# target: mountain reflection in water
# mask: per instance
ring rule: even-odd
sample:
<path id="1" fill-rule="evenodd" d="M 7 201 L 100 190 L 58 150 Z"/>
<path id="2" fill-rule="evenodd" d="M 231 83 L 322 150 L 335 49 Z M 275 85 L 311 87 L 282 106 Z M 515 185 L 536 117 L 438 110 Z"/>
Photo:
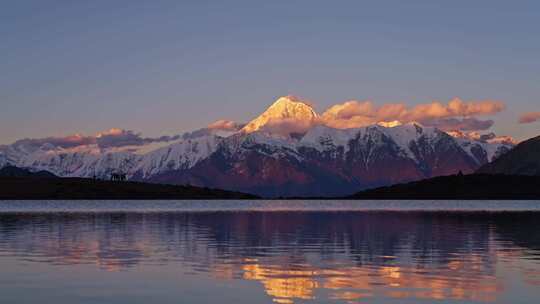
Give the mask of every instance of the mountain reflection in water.
<path id="1" fill-rule="evenodd" d="M 300 303 L 307 302 L 370 303 L 397 300 L 424 301 L 440 300 L 502 303 L 512 298 L 522 299 L 514 303 L 534 303 L 540 298 L 530 299 L 540 285 L 540 226 L 537 213 L 361 212 L 207 212 L 199 213 L 85 213 L 0 214 L 0 267 L 11 269 L 13 273 L 38 271 L 27 266 L 45 265 L 64 271 L 83 265 L 91 266 L 79 269 L 81 280 L 89 268 L 117 272 L 126 272 L 132 276 L 145 276 L 146 266 L 166 272 L 174 269 L 179 285 L 196 277 L 202 277 L 205 286 L 190 286 L 212 294 L 212 286 L 225 281 L 239 297 L 246 285 L 236 286 L 239 282 L 255 282 L 244 295 L 247 303 Z M 184 292 L 175 298 L 183 303 L 199 303 Z M 160 288 L 158 275 L 152 288 Z M 220 296 L 227 303 L 227 293 Z M 10 278 L 1 278 L 3 283 Z M 115 288 L 111 285 L 101 288 Z"/>

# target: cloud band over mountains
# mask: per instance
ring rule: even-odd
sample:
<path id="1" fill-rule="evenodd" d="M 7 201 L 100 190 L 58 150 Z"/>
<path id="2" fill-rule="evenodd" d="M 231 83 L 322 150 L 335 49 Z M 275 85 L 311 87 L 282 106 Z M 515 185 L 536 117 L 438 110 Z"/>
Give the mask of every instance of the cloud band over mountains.
<path id="1" fill-rule="evenodd" d="M 140 146 L 153 143 L 162 142 L 168 142 L 180 139 L 180 135 L 170 136 L 163 136 L 155 138 L 142 137 L 140 133 L 136 133 L 130 130 L 126 130 L 114 128 L 106 132 L 98 134 L 96 137 L 96 144 L 101 148 L 109 148 L 129 146 Z"/>
<path id="2" fill-rule="evenodd" d="M 309 121 L 287 117 L 269 119 L 262 131 L 291 134 L 305 132 L 315 125 L 321 124 L 338 129 L 357 128 L 375 124 L 392 125 L 415 122 L 428 126 L 433 126 L 445 131 L 478 131 L 487 130 L 494 125 L 494 121 L 490 119 L 479 119 L 478 117 L 497 114 L 505 109 L 505 103 L 493 100 L 465 101 L 455 98 L 446 103 L 437 101 L 411 106 L 401 103 L 389 103 L 381 105 L 376 105 L 370 101 L 362 101 L 352 100 L 331 106 L 319 116 L 313 111 L 314 116 Z M 63 137 L 50 137 L 35 139 L 23 139 L 15 142 L 31 148 L 39 148 L 46 144 L 55 147 L 67 149 L 85 146 L 93 145 L 101 149 L 107 149 L 127 147 L 139 147 L 156 143 L 165 143 L 180 140 L 185 140 L 213 134 L 220 134 L 240 131 L 246 124 L 236 122 L 229 120 L 218 120 L 203 128 L 190 132 L 171 136 L 151 137 L 144 137 L 139 133 L 129 130 L 114 128 L 93 136 L 85 136 L 77 134 Z M 519 120 L 520 123 L 529 123 L 540 120 L 540 112 L 533 112 L 522 115 Z M 302 102 L 311 109 L 311 104 L 303 101 L 299 98 L 287 96 L 282 98 L 290 99 L 292 103 Z"/>
<path id="3" fill-rule="evenodd" d="M 490 100 L 474 101 L 465 102 L 458 98 L 454 98 L 446 104 L 436 101 L 425 104 L 421 104 L 411 107 L 401 103 L 391 103 L 380 106 L 376 106 L 370 101 L 348 101 L 344 103 L 335 105 L 326 110 L 322 115 L 322 122 L 330 127 L 339 128 L 355 128 L 385 122 L 397 121 L 401 123 L 417 122 L 425 125 L 438 127 L 444 130 L 485 130 L 490 128 L 493 124 L 493 120 L 478 120 L 476 116 L 492 115 L 501 112 L 506 108 L 503 102 Z"/>
<path id="4" fill-rule="evenodd" d="M 134 131 L 114 128 L 107 131 L 99 133 L 94 136 L 85 136 L 78 134 L 61 137 L 50 137 L 35 139 L 24 139 L 16 141 L 13 145 L 23 145 L 31 149 L 36 149 L 46 145 L 67 149 L 82 146 L 96 145 L 98 147 L 102 149 L 123 147 L 130 146 L 141 146 L 153 143 L 164 142 L 168 142 L 180 139 L 181 135 L 169 136 L 163 136 L 155 138 L 146 137 L 142 137 L 140 133 L 135 133 Z"/>
<path id="5" fill-rule="evenodd" d="M 96 145 L 98 148 L 103 149 L 129 147 L 137 147 L 155 143 L 165 143 L 175 141 L 182 139 L 189 139 L 209 135 L 219 131 L 235 132 L 242 128 L 244 125 L 228 120 L 219 120 L 206 127 L 190 132 L 171 136 L 149 137 L 143 137 L 141 133 L 137 133 L 131 130 L 127 130 L 118 128 L 113 128 L 107 131 L 101 132 L 94 136 L 86 136 L 78 134 L 70 135 L 62 137 L 31 138 L 23 139 L 16 141 L 13 145 L 23 145 L 27 147 L 31 150 L 37 149 L 46 145 L 56 148 L 68 149 L 83 146 Z"/>
<path id="6" fill-rule="evenodd" d="M 184 133 L 185 134 L 181 135 L 182 139 L 191 139 L 206 136 L 220 132 L 235 132 L 240 130 L 245 124 L 239 123 L 229 120 L 222 119 L 214 122 L 207 126 L 207 127 Z"/>
<path id="7" fill-rule="evenodd" d="M 438 101 L 410 106 L 403 103 L 389 103 L 381 105 L 376 105 L 370 101 L 362 101 L 352 100 L 331 106 L 320 115 L 313 112 L 315 116 L 309 114 L 312 109 L 310 103 L 293 96 L 280 97 L 277 102 L 282 101 L 288 102 L 287 115 L 275 115 L 269 112 L 273 106 L 247 125 L 252 127 L 242 130 L 248 133 L 259 129 L 263 131 L 285 135 L 295 133 L 303 133 L 316 125 L 324 125 L 334 128 L 341 129 L 356 128 L 379 124 L 385 126 L 392 126 L 414 122 L 427 126 L 433 126 L 445 131 L 481 131 L 490 129 L 495 123 L 492 119 L 480 119 L 479 116 L 487 116 L 497 114 L 505 109 L 505 103 L 493 100 L 464 101 L 458 98 L 454 98 L 445 104 Z M 298 111 L 298 103 L 303 104 Z"/>

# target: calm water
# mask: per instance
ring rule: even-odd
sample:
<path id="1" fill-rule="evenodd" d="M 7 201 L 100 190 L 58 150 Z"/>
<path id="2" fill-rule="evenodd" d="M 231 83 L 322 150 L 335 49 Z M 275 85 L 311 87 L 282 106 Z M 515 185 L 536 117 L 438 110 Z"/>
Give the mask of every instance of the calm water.
<path id="1" fill-rule="evenodd" d="M 26 202 L 0 201 L 0 303 L 286 303 L 540 303 L 540 202 L 394 201 L 357 202 L 353 201 L 208 201 L 66 201 L 62 202 L 32 201 Z"/>

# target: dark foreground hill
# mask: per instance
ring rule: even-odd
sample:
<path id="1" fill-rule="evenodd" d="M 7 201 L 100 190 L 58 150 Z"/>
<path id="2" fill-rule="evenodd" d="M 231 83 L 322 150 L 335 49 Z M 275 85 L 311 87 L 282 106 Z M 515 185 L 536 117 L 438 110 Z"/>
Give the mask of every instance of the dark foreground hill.
<path id="1" fill-rule="evenodd" d="M 497 174 L 528 175 L 533 175 L 540 176 L 540 136 L 525 141 L 519 144 L 509 152 L 503 155 L 494 161 L 483 166 L 476 173 Z"/>
<path id="2" fill-rule="evenodd" d="M 0 168 L 0 177 L 23 177 L 46 178 L 57 178 L 57 176 L 47 171 L 42 170 L 44 171 L 30 172 L 32 171 L 26 169 L 13 166 L 4 166 L 6 167 Z"/>
<path id="3" fill-rule="evenodd" d="M 472 175 L 454 175 L 437 177 L 420 181 L 378 188 L 359 192 L 349 197 L 351 199 L 470 199 L 474 200 L 491 199 L 495 199 L 508 200 L 512 199 L 521 200 L 527 199 L 536 200 L 540 199 L 540 176 L 493 175 L 483 174 L 474 174 Z"/>
<path id="4" fill-rule="evenodd" d="M 252 195 L 236 192 L 189 186 L 183 186 L 156 184 L 141 183 L 137 182 L 117 182 L 78 178 L 46 178 L 30 176 L 31 177 L 0 177 L 0 199 L 251 199 L 257 197 Z"/>

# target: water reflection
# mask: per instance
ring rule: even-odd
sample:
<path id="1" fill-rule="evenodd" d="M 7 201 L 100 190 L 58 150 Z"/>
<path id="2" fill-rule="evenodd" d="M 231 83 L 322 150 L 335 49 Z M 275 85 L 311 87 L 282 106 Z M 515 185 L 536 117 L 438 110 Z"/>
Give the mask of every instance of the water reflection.
<path id="1" fill-rule="evenodd" d="M 120 213 L 80 214 L 0 214 L 0 266 L 4 258 L 11 257 L 23 263 L 67 266 L 72 265 L 91 265 L 107 271 L 127 271 L 136 276 L 143 265 L 176 269 L 186 276 L 204 276 L 211 281 L 246 282 L 259 282 L 260 296 L 269 297 L 276 303 L 319 302 L 324 303 L 329 300 L 350 303 L 387 299 L 441 300 L 495 302 L 512 291 L 507 279 L 518 273 L 520 290 L 533 290 L 540 286 L 540 236 L 536 233 L 540 227 L 536 213 L 507 213 L 335 212 L 231 212 L 227 213 Z"/>

